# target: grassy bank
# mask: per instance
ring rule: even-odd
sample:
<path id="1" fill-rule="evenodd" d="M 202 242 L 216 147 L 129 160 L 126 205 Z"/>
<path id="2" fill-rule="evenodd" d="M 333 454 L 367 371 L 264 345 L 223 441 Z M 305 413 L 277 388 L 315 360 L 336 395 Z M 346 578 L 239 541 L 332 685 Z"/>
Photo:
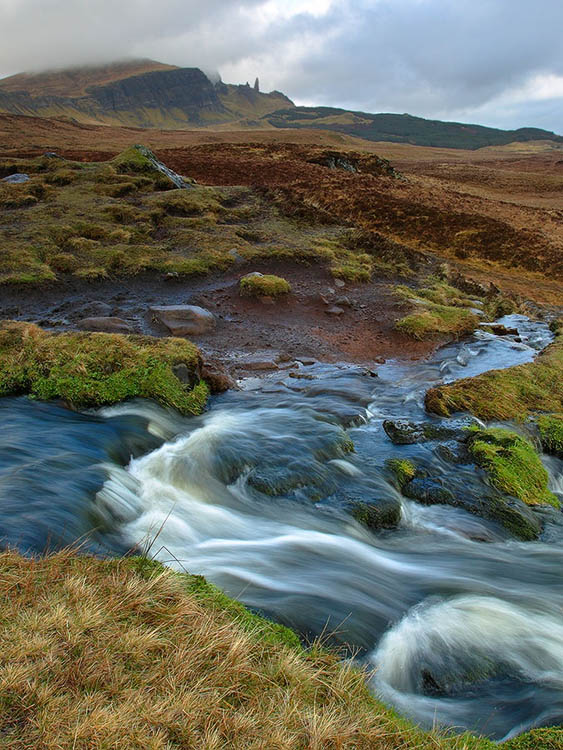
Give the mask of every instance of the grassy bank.
<path id="1" fill-rule="evenodd" d="M 283 750 L 492 750 L 494 744 L 468 735 L 449 737 L 419 731 L 377 702 L 367 691 L 364 674 L 340 662 L 337 655 L 315 646 L 304 651 L 293 632 L 252 614 L 197 576 L 178 574 L 140 557 L 106 562 L 63 553 L 36 562 L 7 551 L 0 555 L 0 632 L 3 645 L 0 670 L 0 745 L 11 750 L 65 748 L 76 750 L 276 749 Z M 540 730 L 505 745 L 506 750 L 561 749 L 562 731 Z"/>
<path id="2" fill-rule="evenodd" d="M 444 416 L 463 411 L 469 412 L 484 420 L 516 420 L 523 421 L 534 413 L 563 413 L 563 326 L 560 322 L 553 325 L 556 337 L 553 343 L 540 353 L 534 362 L 527 364 L 501 370 L 494 370 L 476 377 L 460 380 L 454 383 L 430 389 L 426 395 L 426 407 L 428 411 Z"/>
<path id="3" fill-rule="evenodd" d="M 176 748 L 322 748 L 452 750 L 489 747 L 489 743 L 465 737 L 449 739 L 419 733 L 378 704 L 367 692 L 362 674 L 340 664 L 337 656 L 315 648 L 303 652 L 292 633 L 250 614 L 197 577 L 176 574 L 142 560 L 106 562 L 63 554 L 34 562 L 9 552 L 0 557 L 0 626 L 3 647 L 0 683 L 0 744 L 6 748 L 140 749 L 169 750 Z"/>
<path id="4" fill-rule="evenodd" d="M 207 385 L 198 378 L 201 362 L 197 348 L 187 340 L 176 338 L 157 339 L 145 336 L 77 332 L 56 334 L 47 332 L 32 324 L 4 321 L 0 325 L 0 396 L 27 394 L 42 400 L 61 399 L 74 408 L 95 407 L 119 402 L 132 397 L 150 398 L 165 406 L 171 406 L 185 414 L 198 414 L 203 410 L 208 396 Z M 175 365 L 185 365 L 192 378 L 192 383 L 184 383 L 174 373 Z"/>
<path id="5" fill-rule="evenodd" d="M 372 274 L 409 274 L 410 270 L 404 261 L 391 262 L 394 253 L 383 263 L 349 227 L 339 226 L 329 217 L 314 211 L 306 215 L 286 213 L 273 195 L 247 187 L 209 187 L 188 183 L 188 189 L 179 189 L 163 174 L 155 169 L 139 150 L 131 148 L 108 162 L 86 163 L 43 157 L 13 161 L 0 158 L 0 177 L 18 172 L 28 174 L 31 179 L 21 184 L 0 183 L 0 283 L 39 284 L 70 278 L 96 279 L 135 274 L 145 271 L 186 276 L 225 270 L 241 260 L 287 260 L 304 263 L 323 263 L 336 277 L 354 281 L 369 281 Z"/>

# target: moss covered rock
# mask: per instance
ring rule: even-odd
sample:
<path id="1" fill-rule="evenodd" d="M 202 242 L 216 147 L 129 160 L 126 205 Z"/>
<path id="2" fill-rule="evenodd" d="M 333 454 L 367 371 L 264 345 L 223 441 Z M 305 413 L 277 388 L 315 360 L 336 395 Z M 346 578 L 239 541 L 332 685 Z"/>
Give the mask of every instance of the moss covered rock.
<path id="1" fill-rule="evenodd" d="M 517 498 L 528 505 L 551 505 L 559 508 L 559 500 L 547 489 L 548 475 L 533 445 L 515 432 L 500 428 L 472 429 L 468 442 L 469 451 L 478 465 L 482 467 L 488 474 L 492 484 L 501 491 Z"/>
<path id="2" fill-rule="evenodd" d="M 537 423 L 543 450 L 548 453 L 558 456 L 559 458 L 563 458 L 563 414 L 558 415 L 545 415 L 538 418 Z"/>
<path id="3" fill-rule="evenodd" d="M 393 475 L 400 489 L 403 487 L 414 478 L 416 471 L 414 464 L 409 459 L 398 459 L 395 458 L 386 460 L 385 465 L 386 469 Z"/>
<path id="4" fill-rule="evenodd" d="M 132 397 L 150 398 L 165 406 L 171 406 L 185 414 L 199 414 L 205 406 L 208 393 L 207 385 L 199 379 L 201 360 L 197 348 L 186 340 L 173 338 L 159 339 L 143 336 L 80 332 L 52 334 L 32 324 L 4 321 L 0 323 L 0 396 L 16 394 L 28 394 L 41 400 L 62 399 L 74 408 L 96 407 L 119 402 Z M 176 375 L 173 368 L 182 363 L 196 376 L 197 383 L 194 387 L 182 382 Z"/>
<path id="5" fill-rule="evenodd" d="M 255 297 L 278 297 L 291 293 L 291 287 L 288 281 L 281 277 L 273 275 L 262 275 L 257 273 L 253 273 L 243 277 L 240 281 L 240 292 L 242 296 Z"/>

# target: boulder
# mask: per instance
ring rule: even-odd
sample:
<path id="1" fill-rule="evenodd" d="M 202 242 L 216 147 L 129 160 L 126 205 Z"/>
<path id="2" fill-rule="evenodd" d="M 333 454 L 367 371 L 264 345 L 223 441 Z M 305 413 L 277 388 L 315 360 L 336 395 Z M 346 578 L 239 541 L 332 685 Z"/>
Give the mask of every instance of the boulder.
<path id="1" fill-rule="evenodd" d="M 197 335 L 201 335 L 209 332 L 215 329 L 216 325 L 216 320 L 213 314 L 204 308 L 192 305 L 168 305 L 166 306 L 154 306 L 149 309 L 155 319 L 167 327 L 174 336 Z"/>
<path id="2" fill-rule="evenodd" d="M 21 184 L 26 182 L 30 180 L 29 174 L 21 173 L 16 173 L 3 178 L 1 181 L 5 183 L 12 184 Z"/>
<path id="3" fill-rule="evenodd" d="M 130 334 L 134 332 L 133 327 L 126 321 L 117 317 L 90 317 L 77 321 L 77 327 L 83 330 L 98 332 L 126 334 Z"/>
<path id="4" fill-rule="evenodd" d="M 397 445 L 406 445 L 441 439 L 453 439 L 464 440 L 467 434 L 460 429 L 446 427 L 430 422 L 417 423 L 405 420 L 385 420 L 383 423 L 383 428 L 390 440 Z"/>
<path id="5" fill-rule="evenodd" d="M 445 486 L 441 478 L 423 477 L 418 475 L 403 487 L 402 491 L 403 495 L 424 505 L 447 505 L 460 508 L 477 516 L 497 522 L 515 537 L 525 541 L 530 541 L 538 538 L 542 530 L 543 524 L 541 516 L 516 498 L 490 494 L 484 495 L 467 492 L 461 487 L 456 487 L 454 491 Z"/>
<path id="6" fill-rule="evenodd" d="M 376 500 L 355 502 L 350 509 L 351 515 L 361 524 L 371 530 L 376 530 L 394 528 L 399 524 L 401 517 L 401 507 L 400 502 L 391 497 L 387 497 Z"/>
<path id="7" fill-rule="evenodd" d="M 210 389 L 211 393 L 220 393 L 228 390 L 237 388 L 236 382 L 222 366 L 222 365 L 214 361 L 205 361 L 201 370 L 201 376 L 207 383 Z"/>

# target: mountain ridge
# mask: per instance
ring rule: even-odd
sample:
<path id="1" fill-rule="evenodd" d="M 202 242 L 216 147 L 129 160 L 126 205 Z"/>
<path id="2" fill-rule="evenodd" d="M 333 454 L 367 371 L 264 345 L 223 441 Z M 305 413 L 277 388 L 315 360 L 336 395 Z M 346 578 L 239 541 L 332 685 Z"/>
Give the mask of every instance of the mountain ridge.
<path id="1" fill-rule="evenodd" d="M 103 65 L 34 73 L 21 73 L 0 80 L 0 113 L 68 119 L 76 123 L 178 130 L 218 127 L 228 125 L 241 129 L 265 129 L 324 130 L 377 142 L 383 141 L 444 148 L 473 149 L 534 141 L 548 141 L 563 145 L 563 138 L 552 131 L 535 128 L 505 130 L 474 124 L 425 119 L 408 114 L 370 113 L 333 107 L 298 107 L 284 94 L 278 91 L 263 93 L 258 86 L 229 84 L 212 80 L 199 68 L 183 68 L 147 59 L 140 59 Z"/>

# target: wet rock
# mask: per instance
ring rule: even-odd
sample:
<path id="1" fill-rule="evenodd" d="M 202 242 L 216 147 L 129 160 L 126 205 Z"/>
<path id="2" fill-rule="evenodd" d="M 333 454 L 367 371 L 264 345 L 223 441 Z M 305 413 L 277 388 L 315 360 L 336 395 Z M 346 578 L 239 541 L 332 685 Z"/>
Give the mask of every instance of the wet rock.
<path id="1" fill-rule="evenodd" d="M 24 173 L 16 173 L 3 178 L 1 181 L 5 183 L 12 184 L 21 184 L 25 183 L 31 179 L 29 175 Z"/>
<path id="2" fill-rule="evenodd" d="M 453 440 L 439 444 L 436 448 L 436 453 L 443 459 L 454 464 L 466 464 L 471 463 L 472 460 L 468 450 L 465 444 Z"/>
<path id="3" fill-rule="evenodd" d="M 510 335 L 517 336 L 519 332 L 517 328 L 509 328 L 501 324 L 482 322 L 480 326 L 490 329 L 492 333 L 498 336 L 506 336 Z"/>
<path id="4" fill-rule="evenodd" d="M 335 305 L 342 307 L 351 307 L 354 305 L 353 304 L 349 297 L 345 296 L 340 296 L 342 297 L 337 298 L 335 302 Z"/>
<path id="5" fill-rule="evenodd" d="M 416 501 L 426 505 L 440 504 L 457 505 L 456 500 L 452 492 L 443 486 L 441 480 L 429 478 L 419 478 L 415 477 L 403 487 L 402 491 L 405 496 Z"/>
<path id="6" fill-rule="evenodd" d="M 180 382 L 193 388 L 199 381 L 199 374 L 194 371 L 193 368 L 191 369 L 184 363 L 180 363 L 173 366 L 172 369 L 173 372 Z"/>
<path id="7" fill-rule="evenodd" d="M 268 359 L 257 357 L 250 357 L 238 363 L 249 371 L 258 371 L 275 370 L 279 369 L 275 359 Z"/>
<path id="8" fill-rule="evenodd" d="M 372 530 L 388 529 L 395 528 L 399 524 L 401 517 L 401 506 L 399 502 L 392 498 L 386 498 L 371 502 L 357 502 L 351 509 L 351 515 L 360 523 L 364 526 Z"/>
<path id="9" fill-rule="evenodd" d="M 224 367 L 220 364 L 214 361 L 205 361 L 201 370 L 201 376 L 207 383 L 212 393 L 220 393 L 228 390 L 237 388 L 236 383 Z"/>
<path id="10" fill-rule="evenodd" d="M 421 476 L 422 472 L 417 472 L 417 476 L 403 487 L 402 491 L 403 495 L 424 505 L 448 505 L 462 509 L 477 516 L 497 522 L 516 538 L 526 541 L 532 541 L 539 537 L 543 526 L 542 517 L 516 498 L 507 497 L 491 494 L 483 495 L 467 492 L 463 486 L 451 487 L 446 486 L 442 478 Z"/>
<path id="11" fill-rule="evenodd" d="M 169 329 L 172 334 L 176 336 L 193 335 L 201 335 L 209 332 L 215 329 L 216 325 L 216 320 L 213 314 L 204 308 L 192 305 L 169 305 L 167 306 L 154 306 L 150 308 L 150 311 L 156 319 Z"/>
<path id="12" fill-rule="evenodd" d="M 326 314 L 338 317 L 344 314 L 345 310 L 341 307 L 335 305 L 325 310 Z"/>
<path id="13" fill-rule="evenodd" d="M 305 366 L 315 365 L 318 361 L 314 358 L 309 356 L 297 356 L 296 355 L 295 360 Z"/>
<path id="14" fill-rule="evenodd" d="M 383 428 L 390 440 L 397 445 L 406 445 L 440 439 L 453 439 L 464 440 L 466 436 L 461 429 L 445 427 L 431 422 L 419 423 L 402 420 L 385 420 L 383 423 Z"/>
<path id="15" fill-rule="evenodd" d="M 84 316 L 92 318 L 104 317 L 105 318 L 112 317 L 112 313 L 113 309 L 111 305 L 101 301 L 92 301 L 81 306 L 77 312 Z"/>
<path id="16" fill-rule="evenodd" d="M 133 327 L 126 321 L 117 317 L 103 317 L 89 317 L 78 321 L 76 325 L 82 330 L 86 330 L 96 332 L 114 333 L 123 334 L 130 334 L 134 332 Z"/>

